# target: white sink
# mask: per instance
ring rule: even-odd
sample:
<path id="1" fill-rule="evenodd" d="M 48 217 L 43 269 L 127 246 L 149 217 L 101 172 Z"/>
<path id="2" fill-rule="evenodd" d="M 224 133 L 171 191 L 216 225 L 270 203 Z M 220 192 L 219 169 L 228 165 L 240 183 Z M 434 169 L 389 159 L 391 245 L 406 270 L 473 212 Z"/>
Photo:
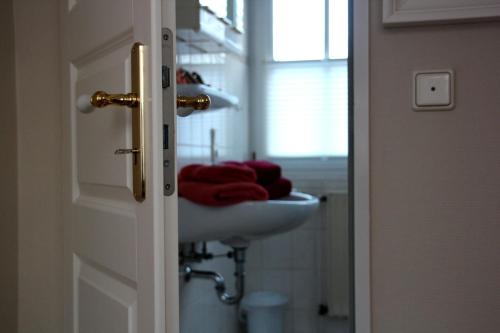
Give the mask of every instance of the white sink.
<path id="1" fill-rule="evenodd" d="M 190 242 L 218 240 L 230 245 L 236 246 L 240 245 L 247 246 L 249 241 L 288 231 L 301 225 L 310 217 L 319 206 L 319 200 L 315 197 L 301 192 L 292 192 L 289 196 L 278 200 L 260 201 L 251 201 L 224 207 L 211 207 L 196 204 L 185 199 L 179 197 L 179 242 Z"/>

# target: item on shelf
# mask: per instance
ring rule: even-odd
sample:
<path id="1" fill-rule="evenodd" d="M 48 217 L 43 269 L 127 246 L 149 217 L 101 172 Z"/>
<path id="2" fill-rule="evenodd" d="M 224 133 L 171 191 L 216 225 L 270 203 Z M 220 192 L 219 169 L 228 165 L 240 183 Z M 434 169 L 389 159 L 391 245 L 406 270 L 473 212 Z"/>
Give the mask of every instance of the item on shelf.
<path id="1" fill-rule="evenodd" d="M 226 17 L 221 17 L 208 7 L 203 5 L 197 0 L 192 1 L 178 1 L 176 6 L 177 26 L 176 36 L 177 38 L 177 50 L 178 54 L 191 54 L 230 53 L 241 56 L 245 56 L 245 47 L 244 49 L 245 38 L 241 28 L 244 24 L 242 20 L 244 16 L 242 9 L 238 17 L 241 22 L 237 22 L 238 28 Z M 236 8 L 234 3 L 232 8 Z"/>
<path id="2" fill-rule="evenodd" d="M 201 75 L 196 72 L 192 72 L 191 74 L 196 81 L 196 83 L 203 84 L 205 84 L 201 76 Z"/>
<path id="3" fill-rule="evenodd" d="M 190 72 L 182 68 L 179 68 L 176 72 L 176 80 L 177 84 L 204 84 L 204 82 L 201 76 L 201 75 L 196 72 Z"/>

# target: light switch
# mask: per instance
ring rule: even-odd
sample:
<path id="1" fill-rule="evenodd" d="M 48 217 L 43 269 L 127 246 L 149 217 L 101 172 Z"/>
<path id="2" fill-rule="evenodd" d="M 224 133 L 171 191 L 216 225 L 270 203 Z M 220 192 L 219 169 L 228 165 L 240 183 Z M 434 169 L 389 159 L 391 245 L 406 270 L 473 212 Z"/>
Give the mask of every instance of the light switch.
<path id="1" fill-rule="evenodd" d="M 435 110 L 451 110 L 454 106 L 454 93 L 453 89 L 454 85 L 454 78 L 453 71 L 449 70 L 432 70 L 428 71 L 415 71 L 413 74 L 413 108 L 418 111 Z"/>

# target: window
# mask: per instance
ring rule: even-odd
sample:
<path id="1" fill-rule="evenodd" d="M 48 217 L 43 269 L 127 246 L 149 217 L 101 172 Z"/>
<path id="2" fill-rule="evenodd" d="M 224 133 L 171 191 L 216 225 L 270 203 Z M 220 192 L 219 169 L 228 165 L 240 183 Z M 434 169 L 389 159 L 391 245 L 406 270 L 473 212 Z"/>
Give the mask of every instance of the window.
<path id="1" fill-rule="evenodd" d="M 261 154 L 269 158 L 346 157 L 348 150 L 348 70 L 347 66 L 348 48 L 348 0 L 311 0 L 305 1 L 273 0 L 269 26 L 272 30 L 271 42 L 262 44 L 262 78 L 266 85 L 262 92 L 263 100 L 261 120 L 265 133 L 261 148 Z M 268 55 L 267 61 L 264 54 Z"/>
<path id="2" fill-rule="evenodd" d="M 273 0 L 272 20 L 273 38 L 272 42 L 273 52 L 273 61 L 279 61 L 320 60 L 324 59 L 325 47 L 325 0 L 292 1 L 282 0 Z"/>

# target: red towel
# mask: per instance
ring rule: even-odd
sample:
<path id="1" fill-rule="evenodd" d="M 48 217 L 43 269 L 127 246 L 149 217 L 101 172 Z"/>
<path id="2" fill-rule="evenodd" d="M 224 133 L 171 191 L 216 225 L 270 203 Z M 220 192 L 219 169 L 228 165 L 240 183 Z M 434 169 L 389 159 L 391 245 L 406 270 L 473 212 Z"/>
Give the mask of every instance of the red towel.
<path id="1" fill-rule="evenodd" d="M 264 187 L 267 191 L 269 195 L 269 199 L 277 199 L 285 197 L 289 195 L 292 189 L 292 185 L 291 181 L 285 178 L 281 178 L 272 183 L 264 186 Z"/>
<path id="2" fill-rule="evenodd" d="M 250 167 L 245 164 L 246 163 L 235 161 L 229 160 L 231 161 L 225 161 L 220 163 L 223 165 L 229 165 L 241 167 Z"/>
<path id="3" fill-rule="evenodd" d="M 272 163 L 268 161 L 260 160 L 255 161 L 247 161 L 243 163 L 256 171 L 257 177 L 257 183 L 264 185 L 270 184 L 280 179 L 281 177 L 281 168 L 279 165 Z"/>
<path id="4" fill-rule="evenodd" d="M 247 201 L 263 201 L 268 199 L 268 193 L 262 186 L 246 182 L 231 183 L 225 184 L 210 184 L 197 182 L 183 181 L 178 184 L 179 195 L 189 200 L 199 204 L 211 206 L 223 206 L 235 204 Z"/>
<path id="5" fill-rule="evenodd" d="M 178 175 L 178 182 L 187 181 L 191 181 L 193 177 L 192 176 L 194 172 L 195 171 L 199 168 L 203 166 L 202 164 L 191 164 L 186 166 L 181 169 Z"/>
<path id="6" fill-rule="evenodd" d="M 188 181 L 216 184 L 224 184 L 238 182 L 242 182 L 255 183 L 257 179 L 256 172 L 246 165 L 219 165 L 209 166 L 198 164 L 193 164 L 182 168 L 179 174 L 179 182 Z"/>

